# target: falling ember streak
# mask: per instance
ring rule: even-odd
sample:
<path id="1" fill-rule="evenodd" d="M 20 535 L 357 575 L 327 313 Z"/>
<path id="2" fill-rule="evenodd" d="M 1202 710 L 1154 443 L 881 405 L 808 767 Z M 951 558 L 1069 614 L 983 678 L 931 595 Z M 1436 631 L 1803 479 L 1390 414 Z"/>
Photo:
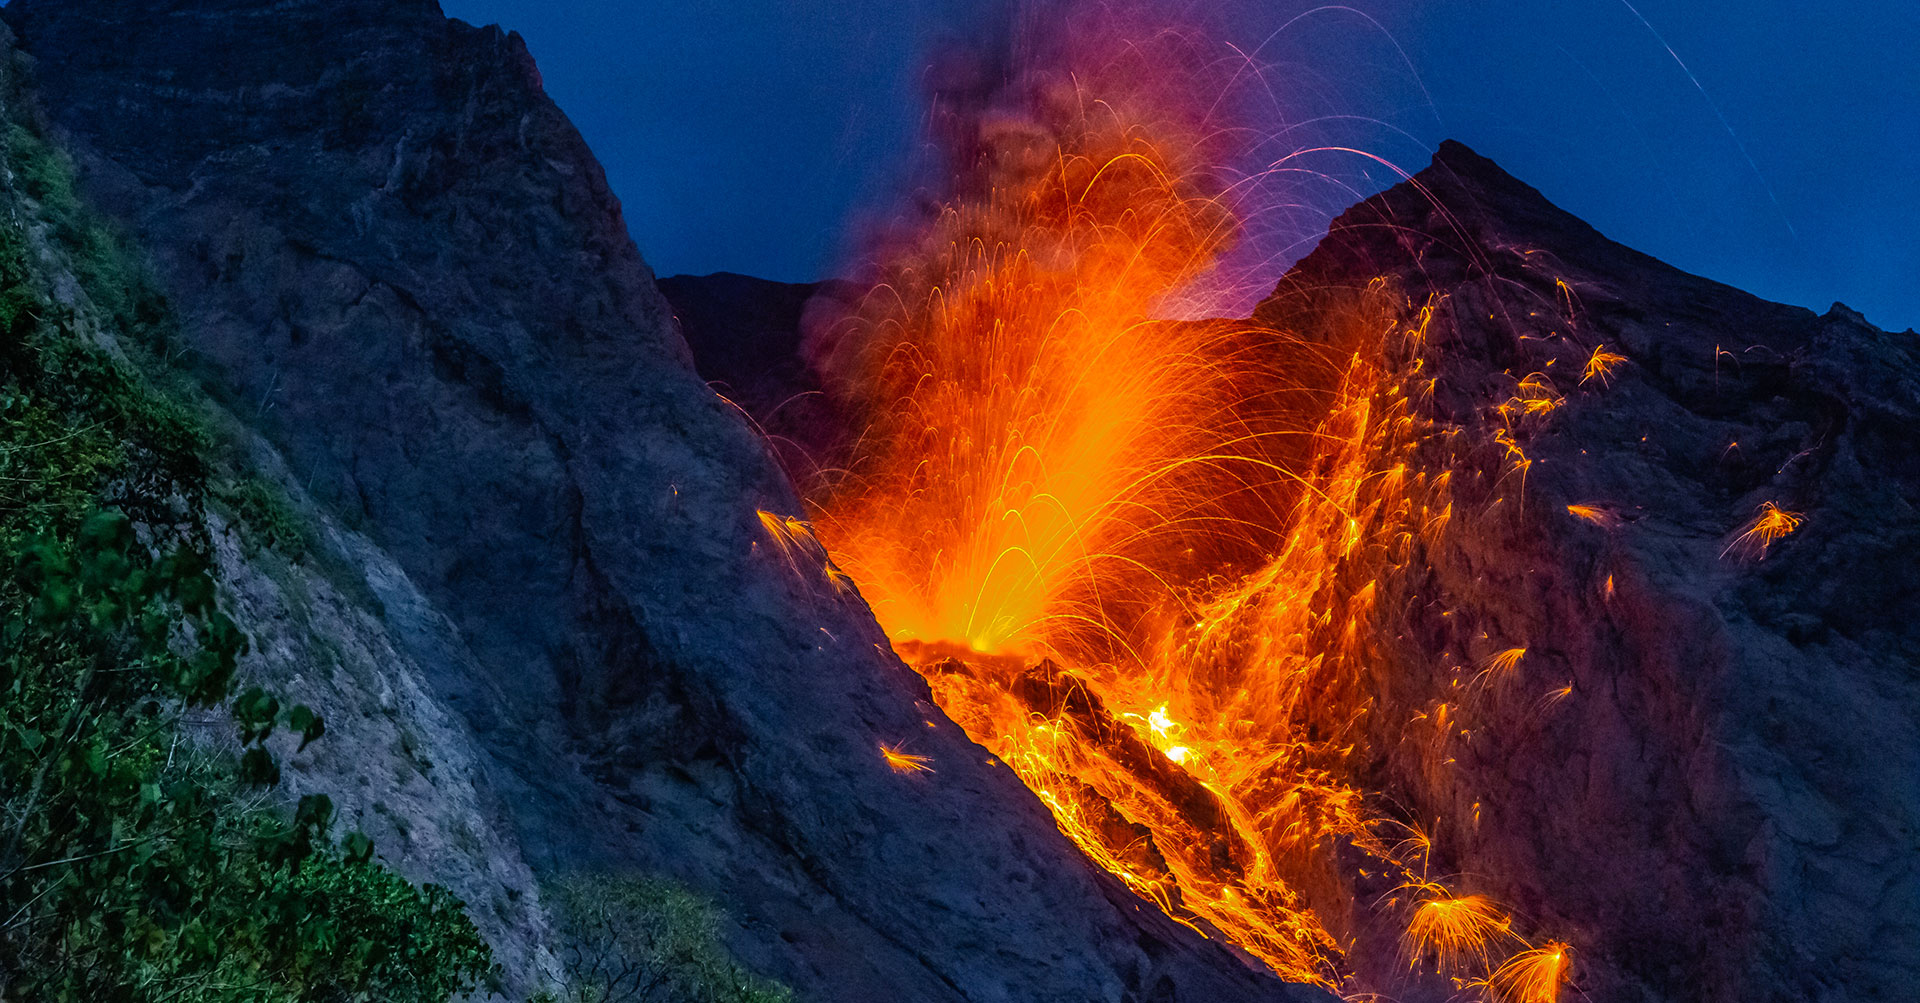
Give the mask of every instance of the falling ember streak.
<path id="1" fill-rule="evenodd" d="M 1779 539 L 1796 531 L 1804 520 L 1801 513 L 1784 510 L 1771 500 L 1762 503 L 1756 515 L 1720 554 L 1723 559 L 1731 556 L 1758 561 L 1764 558 L 1770 546 Z"/>
<path id="2" fill-rule="evenodd" d="M 1503 674 L 1512 670 L 1526 654 L 1528 648 L 1522 647 L 1515 647 L 1501 652 L 1488 661 L 1488 670 L 1497 674 Z"/>
<path id="3" fill-rule="evenodd" d="M 1594 505 L 1582 504 L 1570 504 L 1565 507 L 1568 513 L 1591 524 L 1605 528 L 1612 528 L 1618 525 L 1620 521 L 1619 517 L 1609 510 Z"/>
<path id="4" fill-rule="evenodd" d="M 764 510 L 757 510 L 756 514 L 764 530 L 790 568 L 797 575 L 806 575 L 801 570 L 801 561 L 818 566 L 825 579 L 835 593 L 845 596 L 855 593 L 855 583 L 852 577 L 837 567 L 815 535 L 813 527 L 805 521 L 793 516 L 784 516 Z"/>
<path id="5" fill-rule="evenodd" d="M 886 764 L 893 772 L 904 775 L 923 772 L 928 773 L 934 772 L 931 757 L 903 752 L 899 746 L 883 744 L 879 747 Z"/>
<path id="6" fill-rule="evenodd" d="M 1443 973 L 1486 968 L 1492 945 L 1513 938 L 1510 919 L 1484 895 L 1470 895 L 1456 898 L 1442 897 L 1422 899 L 1414 909 L 1403 943 L 1410 966 L 1417 967 L 1430 957 L 1439 971 Z M 1446 896 L 1446 889 L 1427 884 L 1421 891 Z"/>
<path id="7" fill-rule="evenodd" d="M 1584 385 L 1591 380 L 1598 378 L 1604 386 L 1608 386 L 1612 371 L 1621 363 L 1627 361 L 1626 356 L 1606 351 L 1604 345 L 1597 345 L 1583 368 L 1580 384 Z"/>
<path id="8" fill-rule="evenodd" d="M 762 511 L 762 526 L 795 570 L 862 593 L 899 651 L 927 680 L 941 709 L 1022 779 L 1087 856 L 1182 923 L 1232 941 L 1292 980 L 1347 985 L 1345 901 L 1322 916 L 1313 897 L 1345 894 L 1334 851 L 1344 845 L 1369 857 L 1373 870 L 1421 890 L 1408 938 L 1450 969 L 1476 964 L 1488 981 L 1529 954 L 1504 913 L 1483 896 L 1457 897 L 1413 874 L 1407 839 L 1392 843 L 1346 766 L 1370 709 L 1362 682 L 1381 579 L 1449 525 L 1448 479 L 1410 472 L 1407 452 L 1425 431 L 1411 404 L 1433 302 L 1402 324 L 1406 304 L 1382 280 L 1355 294 L 1320 330 L 1293 331 L 1246 322 L 1160 320 L 1158 305 L 1192 287 L 1231 245 L 1237 222 L 1200 138 L 1222 130 L 1182 127 L 1184 108 L 1153 89 L 1184 75 L 1138 64 L 1147 46 L 1128 45 L 1115 63 L 1082 67 L 1036 90 L 1035 109 L 985 124 L 985 179 L 879 260 L 868 293 L 809 336 L 816 367 L 861 431 L 837 478 L 808 490 L 814 523 Z M 1496 410 L 1507 423 L 1546 418 L 1565 402 L 1544 374 L 1531 373 Z M 882 756 L 896 773 L 929 772 L 928 759 L 882 744 Z M 1522 475 L 1530 462 L 1505 424 L 1495 436 Z M 1494 943 L 1524 951 L 1503 967 L 1491 963 Z M 1504 673 L 1526 652 L 1517 647 L 1494 659 Z"/>
<path id="9" fill-rule="evenodd" d="M 1527 652 L 1526 647 L 1514 647 L 1498 653 L 1488 659 L 1484 667 L 1472 680 L 1469 685 L 1469 691 L 1488 684 L 1496 685 L 1504 682 L 1518 665 Z"/>
<path id="10" fill-rule="evenodd" d="M 1514 395 L 1495 409 L 1504 421 L 1510 422 L 1521 417 L 1541 417 L 1549 414 L 1564 404 L 1566 400 L 1557 391 L 1548 377 L 1542 373 L 1532 373 L 1520 380 L 1515 389 Z"/>
<path id="11" fill-rule="evenodd" d="M 1502 964 L 1484 984 L 1493 1003 L 1557 1003 L 1561 989 L 1571 976 L 1572 950 L 1564 943 L 1551 941 L 1540 947 L 1522 952 Z"/>

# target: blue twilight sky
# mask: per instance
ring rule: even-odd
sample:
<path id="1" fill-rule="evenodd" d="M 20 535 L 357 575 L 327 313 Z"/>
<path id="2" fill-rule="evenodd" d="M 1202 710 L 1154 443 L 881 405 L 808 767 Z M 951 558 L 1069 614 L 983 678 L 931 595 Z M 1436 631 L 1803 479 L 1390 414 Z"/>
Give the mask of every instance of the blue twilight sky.
<path id="1" fill-rule="evenodd" d="M 1253 56 L 1273 97 L 1257 112 L 1288 145 L 1360 147 L 1410 171 L 1423 166 L 1442 137 L 1464 141 L 1612 237 L 1677 265 L 1777 300 L 1823 309 L 1840 299 L 1886 329 L 1920 328 L 1920 2 L 1890 0 L 1352 0 L 1339 7 L 1287 0 L 1167 0 L 1177 19 Z M 539 62 L 548 90 L 576 122 L 605 165 L 640 248 L 661 275 L 729 270 L 791 281 L 830 275 L 845 259 L 858 224 L 895 204 L 921 143 L 921 73 L 938 42 L 986 30 L 968 19 L 1007 0 L 441 0 L 448 15 L 521 31 Z M 1360 195 L 1396 180 L 1390 172 L 1352 155 L 1322 154 L 1310 163 L 1325 178 L 1290 195 L 1297 206 L 1270 221 L 1280 234 L 1267 283 L 1313 242 L 1328 218 Z"/>

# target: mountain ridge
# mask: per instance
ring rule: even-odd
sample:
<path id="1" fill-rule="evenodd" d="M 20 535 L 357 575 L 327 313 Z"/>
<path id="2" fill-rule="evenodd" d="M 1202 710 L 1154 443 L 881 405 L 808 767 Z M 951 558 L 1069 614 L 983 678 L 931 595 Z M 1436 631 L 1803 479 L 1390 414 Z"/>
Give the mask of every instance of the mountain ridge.
<path id="1" fill-rule="evenodd" d="M 736 402 L 755 416 L 813 388 L 797 347 L 805 297 L 723 291 L 700 311 L 701 280 L 654 281 L 587 146 L 549 99 L 518 36 L 444 19 L 434 1 L 300 0 L 261 10 L 240 0 L 15 0 L 2 15 L 38 60 L 42 100 L 81 164 L 88 193 L 147 247 L 181 322 L 169 348 L 254 438 L 257 465 L 321 521 L 320 536 L 360 577 L 340 584 L 307 567 L 271 568 L 230 538 L 220 556 L 231 602 L 261 642 L 247 669 L 325 705 L 335 734 L 290 767 L 293 788 L 331 789 L 404 872 L 454 884 L 508 960 L 514 990 L 535 989 L 559 962 L 540 887 L 552 877 L 669 872 L 727 905 L 740 958 L 818 1000 L 1165 1002 L 1327 998 L 1267 979 L 1132 896 L 1068 845 L 1036 799 L 946 720 L 859 602 L 826 581 L 817 547 L 769 535 L 801 508 L 770 447 L 706 381 L 768 376 Z M 1609 240 L 1462 145 L 1446 143 L 1418 176 L 1348 210 L 1255 313 L 1263 322 L 1335 339 L 1340 312 L 1383 279 L 1398 323 L 1431 332 L 1419 418 L 1441 432 L 1411 454 L 1422 473 L 1449 472 L 1468 534 L 1443 535 L 1384 587 L 1367 779 L 1437 826 L 1440 857 L 1581 954 L 1581 991 L 1604 1000 L 1881 999 L 1920 978 L 1914 799 L 1916 598 L 1901 556 L 1920 544 L 1920 470 L 1902 436 L 1920 421 L 1914 337 L 1878 331 L 1838 305 L 1822 317 L 1677 271 Z M 1428 713 L 1493 641 L 1526 647 L 1525 699 L 1485 704 L 1442 778 L 1406 749 L 1407 722 Z M 1807 522 L 1758 561 L 1729 561 L 1731 543 L 1761 503 L 1785 505 Z M 1531 373 L 1545 374 L 1562 400 L 1550 421 L 1511 425 L 1497 407 Z M 1395 930 L 1363 927 L 1353 956 L 1372 978 L 1405 978 Z M 925 777 L 894 774 L 880 751 L 903 744 L 936 765 Z M 1604 380 L 1572 375 L 1609 345 L 1626 357 Z M 1602 506 L 1619 524 L 1585 522 L 1569 506 Z M 1405 999 L 1441 998 L 1451 987 L 1415 982 Z"/>
<path id="2" fill-rule="evenodd" d="M 459 824 L 496 826 L 502 841 L 488 846 L 539 878 L 665 872 L 720 900 L 735 920 L 728 936 L 740 959 L 811 998 L 841 1000 L 1275 1000 L 1316 997 L 1263 976 L 1137 900 L 1079 856 L 1016 779 L 944 720 L 861 607 L 781 551 L 757 513 L 796 514 L 796 497 L 745 420 L 703 385 L 589 151 L 549 99 L 517 37 L 444 19 L 426 2 L 357 21 L 329 2 L 278 4 L 269 18 L 236 3 L 29 3 L 5 10 L 23 49 L 38 58 L 40 96 L 80 165 L 86 190 L 145 246 L 181 320 L 174 353 L 279 455 L 288 480 L 392 561 L 361 560 L 414 710 L 336 681 L 333 749 L 368 749 L 370 760 L 295 758 L 304 783 L 364 794 L 340 799 L 405 873 L 451 880 L 493 938 L 539 937 L 540 889 L 524 881 L 488 890 L 494 868 L 460 845 Z M 406 759 L 463 765 L 478 802 L 455 811 L 444 768 L 409 767 L 404 800 L 380 774 Z M 904 778 L 888 768 L 880 746 L 904 741 L 933 758 L 938 773 Z M 516 992 L 541 984 L 539 944 L 505 952 Z M 273 623 L 275 601 L 247 578 L 233 598 Z M 413 827 L 378 810 L 383 803 L 447 817 L 445 827 Z M 299 672 L 299 643 L 281 660 L 251 662 L 250 672 Z M 414 732 L 411 752 L 389 752 L 395 718 Z M 974 852 L 951 852 L 961 832 Z"/>

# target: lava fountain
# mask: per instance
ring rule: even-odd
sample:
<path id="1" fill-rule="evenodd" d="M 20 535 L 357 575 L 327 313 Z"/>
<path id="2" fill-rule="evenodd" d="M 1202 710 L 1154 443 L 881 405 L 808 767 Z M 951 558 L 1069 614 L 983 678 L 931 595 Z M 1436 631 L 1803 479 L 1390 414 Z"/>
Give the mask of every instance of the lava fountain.
<path id="1" fill-rule="evenodd" d="M 1528 944 L 1509 915 L 1483 896 L 1459 894 L 1428 874 L 1426 837 L 1356 782 L 1376 592 L 1421 539 L 1443 531 L 1449 517 L 1446 478 L 1412 474 L 1402 456 L 1425 432 L 1408 399 L 1419 391 L 1424 325 L 1407 326 L 1386 282 L 1343 296 L 1296 328 L 1239 321 L 1165 319 L 1169 301 L 1191 302 L 1236 241 L 1250 185 L 1224 166 L 1234 155 L 1200 43 L 1189 33 L 1119 34 L 1082 27 L 1045 72 L 1028 72 L 970 120 L 971 140 L 951 198 L 877 254 L 870 280 L 810 332 L 811 360 L 859 433 L 845 456 L 808 487 L 813 526 L 769 526 L 774 534 L 813 533 L 864 595 L 901 654 L 927 678 L 942 709 L 1023 778 L 1087 855 L 1176 918 L 1240 947 L 1286 977 L 1359 993 L 1349 954 L 1365 916 L 1389 916 L 1404 932 L 1404 961 L 1501 1000 L 1552 1001 L 1568 978 L 1570 948 Z"/>

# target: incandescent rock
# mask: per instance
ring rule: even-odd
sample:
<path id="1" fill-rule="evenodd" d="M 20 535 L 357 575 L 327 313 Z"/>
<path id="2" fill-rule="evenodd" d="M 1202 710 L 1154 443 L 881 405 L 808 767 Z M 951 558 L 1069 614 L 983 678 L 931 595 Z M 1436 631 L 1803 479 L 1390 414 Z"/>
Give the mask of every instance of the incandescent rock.
<path id="1" fill-rule="evenodd" d="M 1904 1000 L 1920 982 L 1920 577 L 1911 560 L 1920 543 L 1920 334 L 1881 332 L 1840 304 L 1821 317 L 1682 272 L 1611 241 L 1463 146 L 1449 142 L 1418 176 L 1349 210 L 1258 310 L 1257 320 L 1307 337 L 1348 338 L 1353 309 L 1384 278 L 1406 329 L 1430 307 L 1410 400 L 1422 430 L 1407 459 L 1428 483 L 1446 474 L 1452 519 L 1383 580 L 1366 683 L 1371 704 L 1359 784 L 1383 793 L 1434 839 L 1433 873 L 1461 893 L 1492 895 L 1535 943 L 1558 939 L 1574 946 L 1573 991 L 1605 1003 Z M 728 380 L 741 359 L 797 349 L 803 312 L 775 287 L 722 276 L 676 279 L 668 288 L 702 367 Z M 1407 974 L 1398 912 L 1364 910 L 1350 958 L 1367 986 L 1410 1003 L 1456 999 L 1451 981 Z M 791 357 L 751 369 L 766 381 L 741 399 L 751 411 L 817 388 Z M 1801 521 L 1766 547 L 1745 534 L 1769 503 Z M 1346 893 L 1363 904 L 1393 896 L 1360 880 Z M 1522 394 L 1550 402 L 1535 414 L 1499 407 Z M 1511 670 L 1490 670 L 1497 654 L 1525 649 Z"/>
<path id="2" fill-rule="evenodd" d="M 87 192 L 145 243 L 182 319 L 177 344 L 213 393 L 284 455 L 287 476 L 385 553 L 361 568 L 412 607 L 353 662 L 388 659 L 419 707 L 451 708 L 458 725 L 435 718 L 420 758 L 450 765 L 511 831 L 478 839 L 383 843 L 410 875 L 449 881 L 474 901 L 497 868 L 450 854 L 522 852 L 536 875 L 668 870 L 722 901 L 739 924 L 731 937 L 743 960 L 820 1001 L 1246 1001 L 1318 998 L 1259 974 L 1131 896 L 1082 858 L 1020 782 L 931 707 L 924 682 L 895 658 L 860 597 L 834 590 L 805 534 L 783 547 L 755 513 L 799 508 L 764 441 L 700 380 L 591 152 L 550 100 L 519 37 L 446 19 L 429 0 L 13 0 L 4 16 L 37 64 L 43 102 L 83 166 Z M 324 707 L 339 725 L 328 742 L 378 758 L 392 741 L 378 715 Z M 898 776 L 886 767 L 883 742 L 931 757 L 936 773 Z M 541 982 L 538 944 L 504 950 L 520 989 Z M 475 911 L 493 939 L 536 936 L 540 923 Z M 310 786 L 351 785 L 356 763 L 308 760 Z M 301 642 L 275 637 L 265 672 L 298 663 Z M 274 615 L 273 590 L 239 582 L 241 606 Z"/>
<path id="3" fill-rule="evenodd" d="M 1432 307 L 1413 400 L 1429 427 L 1412 460 L 1427 475 L 1450 472 L 1452 521 L 1422 545 L 1379 602 L 1370 782 L 1429 823 L 1443 870 L 1514 908 L 1527 935 L 1575 945 L 1575 987 L 1604 1001 L 1835 1001 L 1909 998 L 1920 981 L 1920 580 L 1911 557 L 1920 546 L 1920 336 L 1879 331 L 1839 305 L 1823 317 L 1686 274 L 1612 242 L 1461 145 L 1449 142 L 1415 179 L 1350 209 L 1258 312 L 1264 320 L 1308 329 L 1335 291 L 1385 276 L 1403 296 L 1406 324 Z M 1767 546 L 1746 533 L 1769 504 L 1801 520 Z M 1518 394 L 1564 401 L 1539 415 L 1497 408 Z M 1480 677 L 1494 653 L 1525 648 L 1512 672 Z M 1415 719 L 1456 721 L 1456 732 L 1436 738 Z M 1425 713 L 1451 702 L 1452 718 Z"/>

